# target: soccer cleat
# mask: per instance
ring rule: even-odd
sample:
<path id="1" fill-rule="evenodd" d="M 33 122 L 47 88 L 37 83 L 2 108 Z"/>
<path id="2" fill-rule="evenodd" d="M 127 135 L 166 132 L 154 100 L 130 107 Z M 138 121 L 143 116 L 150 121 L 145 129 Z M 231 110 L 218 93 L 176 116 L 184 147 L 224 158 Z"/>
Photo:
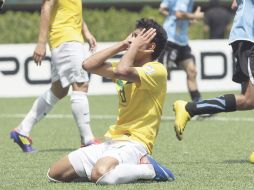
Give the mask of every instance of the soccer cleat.
<path id="1" fill-rule="evenodd" d="M 153 167 L 155 172 L 155 177 L 152 179 L 159 182 L 162 181 L 174 181 L 175 179 L 175 178 L 172 172 L 164 166 L 161 165 L 154 160 L 151 156 L 147 155 L 147 160 L 148 158 L 149 162 Z"/>
<path id="2" fill-rule="evenodd" d="M 37 150 L 32 147 L 32 139 L 29 137 L 22 135 L 19 133 L 14 129 L 10 134 L 10 138 L 13 139 L 14 142 L 18 144 L 23 151 L 24 152 L 29 153 L 33 153 L 37 151 Z"/>
<path id="3" fill-rule="evenodd" d="M 175 120 L 174 127 L 176 134 L 176 138 L 177 136 L 178 140 L 182 140 L 182 138 L 183 132 L 187 123 L 190 119 L 190 115 L 189 114 L 186 110 L 185 107 L 187 103 L 186 101 L 178 100 L 174 102 L 173 106 L 173 110 L 175 113 Z"/>
<path id="4" fill-rule="evenodd" d="M 81 144 L 80 148 L 81 147 L 82 149 L 82 147 L 86 147 L 92 145 L 100 144 L 101 142 L 101 141 L 97 139 L 94 139 L 89 141 L 85 144 Z"/>

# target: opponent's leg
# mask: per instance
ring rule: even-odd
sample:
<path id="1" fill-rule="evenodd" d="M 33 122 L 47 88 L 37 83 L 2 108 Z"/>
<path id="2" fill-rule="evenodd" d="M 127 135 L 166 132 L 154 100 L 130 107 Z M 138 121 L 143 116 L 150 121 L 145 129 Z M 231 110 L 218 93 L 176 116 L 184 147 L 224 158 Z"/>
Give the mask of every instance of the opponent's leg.
<path id="1" fill-rule="evenodd" d="M 197 75 L 196 66 L 194 63 L 194 59 L 193 58 L 189 58 L 180 62 L 180 66 L 183 68 L 186 73 L 187 77 L 187 84 L 188 90 L 190 94 L 192 101 L 196 102 L 197 101 L 201 100 L 201 97 L 200 92 L 199 92 L 197 83 L 196 78 Z"/>

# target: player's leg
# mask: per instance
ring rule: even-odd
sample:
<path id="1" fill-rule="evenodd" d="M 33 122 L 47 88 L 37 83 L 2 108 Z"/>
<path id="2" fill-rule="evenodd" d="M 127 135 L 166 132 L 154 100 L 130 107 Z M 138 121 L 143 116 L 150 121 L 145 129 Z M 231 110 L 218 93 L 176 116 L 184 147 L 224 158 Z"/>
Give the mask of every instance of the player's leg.
<path id="1" fill-rule="evenodd" d="M 127 141 L 111 141 L 107 142 L 107 146 L 102 156 L 96 163 L 92 171 L 91 176 L 91 180 L 99 184 L 119 184 L 128 183 L 136 181 L 142 177 L 146 179 L 147 178 L 152 179 L 155 175 L 153 168 L 147 164 L 140 164 L 140 159 L 147 153 L 144 147 L 140 143 L 135 144 L 131 142 Z"/>
<path id="2" fill-rule="evenodd" d="M 54 83 L 53 81 L 51 88 L 38 97 L 33 104 L 32 107 L 20 124 L 19 123 L 18 127 L 11 132 L 11 137 L 21 148 L 24 152 L 32 152 L 36 151 L 32 148 L 32 142 L 30 138 L 29 137 L 31 131 L 34 125 L 46 116 L 51 110 L 56 103 L 67 94 L 68 90 L 68 88 L 63 89 L 59 81 L 55 81 Z"/>
<path id="3" fill-rule="evenodd" d="M 235 82 L 242 83 L 242 94 L 240 95 L 228 94 L 213 98 L 204 100 L 198 102 L 194 102 L 176 101 L 173 106 L 175 113 L 176 117 L 174 126 L 178 139 L 181 140 L 183 131 L 186 125 L 190 118 L 196 115 L 205 114 L 211 114 L 225 112 L 230 112 L 238 110 L 249 110 L 254 108 L 254 99 L 253 95 L 254 85 L 254 50 L 254 44 L 249 42 L 242 41 L 232 44 L 234 56 L 237 58 L 237 63 L 234 72 L 233 79 Z"/>
<path id="4" fill-rule="evenodd" d="M 240 95 L 235 95 L 236 100 L 236 104 L 237 110 L 249 110 L 254 109 L 254 95 L 253 97 L 254 91 L 254 83 L 253 85 L 251 81 L 247 81 L 249 82 L 245 82 L 243 88 L 245 88 L 242 94 Z"/>
<path id="5" fill-rule="evenodd" d="M 185 56 L 186 58 L 187 59 L 181 60 L 179 64 L 181 68 L 183 68 L 186 73 L 187 80 L 187 84 L 188 90 L 192 100 L 193 101 L 197 102 L 197 101 L 201 100 L 201 96 L 199 91 L 198 88 L 196 77 L 197 77 L 197 73 L 196 66 L 194 62 L 194 58 L 190 53 L 189 56 Z M 182 51 L 186 51 L 186 48 L 182 48 Z"/>
<path id="6" fill-rule="evenodd" d="M 73 90 L 72 94 L 71 95 L 71 105 L 72 113 L 78 127 L 81 139 L 81 146 L 86 146 L 91 144 L 98 143 L 94 138 L 90 125 L 90 115 L 89 104 L 87 94 L 88 87 L 88 83 L 76 83 L 76 82 L 72 84 Z"/>
<path id="7" fill-rule="evenodd" d="M 96 143 L 98 143 L 94 138 L 90 125 L 90 117 L 89 104 L 87 96 L 88 86 L 89 80 L 88 73 L 84 70 L 82 68 L 82 62 L 83 62 L 85 58 L 84 49 L 84 45 L 81 43 L 75 42 L 71 42 L 66 45 L 66 51 L 71 53 L 70 54 L 69 59 L 70 70 L 68 76 L 68 81 L 72 84 L 71 105 L 72 113 L 75 121 L 79 130 L 81 139 L 81 146 L 84 146 Z"/>
<path id="8" fill-rule="evenodd" d="M 122 184 L 134 182 L 140 179 L 143 179 L 152 180 L 156 175 L 152 165 L 150 164 L 118 164 L 118 160 L 112 157 L 104 157 L 97 162 L 94 169 L 93 168 L 92 177 L 92 181 L 98 184 Z"/>
<path id="9" fill-rule="evenodd" d="M 126 163 L 116 165 L 115 167 L 110 170 L 105 170 L 108 171 L 104 173 L 100 173 L 98 177 L 101 176 L 100 178 L 94 178 L 97 179 L 96 183 L 99 184 L 123 184 L 128 183 L 135 182 L 138 180 L 152 180 L 160 182 L 163 181 L 173 181 L 176 179 L 175 178 L 171 171 L 164 166 L 161 165 L 156 162 L 151 156 L 147 156 L 147 158 L 149 162 L 145 164 L 137 163 L 139 164 L 130 164 Z M 105 163 L 104 160 L 100 160 Z"/>
<path id="10" fill-rule="evenodd" d="M 47 176 L 50 182 L 69 182 L 80 177 L 75 171 L 69 160 L 68 156 L 65 156 L 59 160 L 52 165 L 48 171 Z"/>
<path id="11" fill-rule="evenodd" d="M 205 100 L 197 102 L 196 103 L 192 102 L 187 103 L 185 107 L 187 111 L 190 115 L 192 117 L 196 115 L 205 114 L 210 114 L 224 112 L 230 112 L 238 110 L 238 111 L 243 110 L 249 110 L 254 108 L 254 95 L 253 97 L 254 89 L 254 85 L 249 81 L 245 82 L 244 83 L 244 87 L 245 89 L 242 94 L 237 95 L 233 94 L 228 94 L 218 97 Z"/>
<path id="12" fill-rule="evenodd" d="M 92 175 L 91 179 L 98 184 L 120 184 L 134 182 L 140 179 L 163 181 L 169 180 L 168 174 L 164 174 L 169 171 L 169 170 L 155 162 L 153 164 L 148 161 L 147 163 L 141 163 L 141 158 L 143 158 L 146 151 L 143 146 L 138 143 L 126 142 L 115 144 L 106 151 L 101 159 L 96 163 L 94 169 L 93 167 Z M 150 156 L 151 160 L 153 160 Z"/>
<path id="13" fill-rule="evenodd" d="M 59 47 L 52 49 L 51 53 L 52 57 L 51 72 L 51 77 L 52 83 L 51 88 L 44 93 L 36 99 L 31 109 L 17 128 L 11 132 L 11 136 L 17 144 L 21 147 L 24 152 L 32 152 L 31 147 L 32 141 L 28 137 L 34 125 L 47 115 L 47 114 L 60 99 L 67 95 L 69 87 L 69 84 L 64 83 L 63 85 L 62 81 L 66 81 L 59 76 L 64 76 L 65 68 L 66 56 L 63 50 L 64 46 L 62 43 Z"/>
<path id="14" fill-rule="evenodd" d="M 79 178 L 79 179 L 83 178 L 82 179 L 86 178 L 87 180 L 91 180 L 91 176 L 92 170 L 95 164 L 102 155 L 104 151 L 106 145 L 104 143 L 100 143 L 102 144 L 88 146 L 86 147 L 80 148 L 70 153 L 54 163 L 50 168 L 47 175 L 48 177 L 51 182 L 69 182 Z"/>
<path id="15" fill-rule="evenodd" d="M 238 60 L 234 71 L 233 79 L 234 81 L 242 84 L 242 95 L 227 94 L 222 96 L 201 101 L 197 102 L 191 102 L 187 103 L 185 107 L 187 111 L 191 117 L 197 115 L 209 113 L 212 114 L 212 113 L 229 112 L 239 110 L 248 110 L 253 109 L 254 101 L 253 91 L 254 79 L 254 43 L 247 42 L 241 41 L 243 42 L 238 42 L 232 45 L 233 49 L 234 57 Z"/>

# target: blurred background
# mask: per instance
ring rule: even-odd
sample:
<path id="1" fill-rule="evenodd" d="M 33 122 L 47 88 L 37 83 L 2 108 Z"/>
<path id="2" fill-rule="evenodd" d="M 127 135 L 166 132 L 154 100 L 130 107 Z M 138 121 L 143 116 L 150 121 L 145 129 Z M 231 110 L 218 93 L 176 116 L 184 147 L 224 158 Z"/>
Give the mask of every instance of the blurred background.
<path id="1" fill-rule="evenodd" d="M 40 68 L 34 64 L 32 57 L 35 45 L 38 37 L 41 0 L 6 0 L 6 4 L 0 13 L 0 85 L 2 90 L 0 90 L 0 97 L 18 97 L 37 96 L 50 86 L 50 52 L 48 48 L 46 59 Z M 234 13 L 231 9 L 231 0 L 194 0 L 193 12 L 199 5 L 206 15 L 203 20 L 190 24 L 189 31 L 190 45 L 195 56 L 198 75 L 197 76 L 198 85 L 201 92 L 205 91 L 232 90 L 239 90 L 240 86 L 231 81 L 234 62 L 231 48 L 228 44 L 228 37 Z M 92 34 L 96 37 L 98 44 L 98 49 L 104 48 L 119 40 L 125 39 L 127 35 L 133 31 L 136 20 L 143 17 L 155 19 L 158 23 L 163 24 L 165 18 L 159 13 L 160 0 L 83 0 L 83 16 Z M 90 95 L 99 94 L 115 94 L 115 85 L 108 80 L 95 75 L 91 75 L 89 91 Z M 181 70 L 171 70 L 168 80 L 168 92 L 187 92 L 186 79 L 185 73 Z M 223 31 L 222 35 L 217 35 L 216 31 L 220 27 Z M 85 55 L 89 56 L 87 42 Z M 114 58 L 119 60 L 120 56 Z"/>
<path id="2" fill-rule="evenodd" d="M 133 24 L 138 18 L 145 17 L 155 18 L 158 22 L 162 24 L 164 19 L 162 15 L 159 14 L 158 10 L 161 0 L 87 0 L 83 0 L 84 18 L 88 25 L 91 31 L 96 37 L 98 41 L 116 41 L 123 38 L 133 30 Z M 0 43 L 31 43 L 36 42 L 39 28 L 39 16 L 41 0 L 7 0 L 4 8 L 1 13 L 0 20 L 0 29 L 1 33 L 0 38 Z M 202 22 L 191 25 L 189 33 L 190 39 L 206 39 L 210 36 L 207 33 L 203 22 Z M 211 8 L 211 4 L 209 0 L 194 0 L 194 11 L 197 6 L 201 6 L 203 11 L 207 11 Z M 232 13 L 230 8 L 231 0 L 219 0 L 219 5 Z M 227 39 L 227 32 L 225 35 Z"/>

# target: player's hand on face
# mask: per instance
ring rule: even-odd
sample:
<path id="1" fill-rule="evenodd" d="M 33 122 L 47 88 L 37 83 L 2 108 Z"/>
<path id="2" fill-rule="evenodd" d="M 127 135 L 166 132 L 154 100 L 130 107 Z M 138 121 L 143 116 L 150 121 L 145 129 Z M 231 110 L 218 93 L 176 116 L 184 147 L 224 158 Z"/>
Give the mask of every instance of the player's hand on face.
<path id="1" fill-rule="evenodd" d="M 204 12 L 201 11 L 201 7 L 199 6 L 198 6 L 194 13 L 194 14 L 197 20 L 198 19 L 203 19 L 204 17 Z"/>
<path id="2" fill-rule="evenodd" d="M 136 47 L 139 49 L 142 49 L 142 47 L 146 46 L 153 40 L 156 35 L 156 29 L 152 28 L 151 28 L 146 31 L 146 29 L 142 29 L 132 41 L 131 46 Z M 144 50 L 147 51 L 154 51 L 152 50 Z"/>
<path id="3" fill-rule="evenodd" d="M 46 52 L 46 45 L 43 43 L 38 43 L 34 51 L 33 58 L 33 59 L 37 65 L 41 65 L 41 63 L 45 56 Z"/>
<path id="4" fill-rule="evenodd" d="M 95 38 L 90 32 L 85 35 L 87 36 L 85 36 L 87 41 L 89 45 L 89 51 L 92 52 L 92 53 L 96 51 L 96 47 L 97 43 Z"/>

